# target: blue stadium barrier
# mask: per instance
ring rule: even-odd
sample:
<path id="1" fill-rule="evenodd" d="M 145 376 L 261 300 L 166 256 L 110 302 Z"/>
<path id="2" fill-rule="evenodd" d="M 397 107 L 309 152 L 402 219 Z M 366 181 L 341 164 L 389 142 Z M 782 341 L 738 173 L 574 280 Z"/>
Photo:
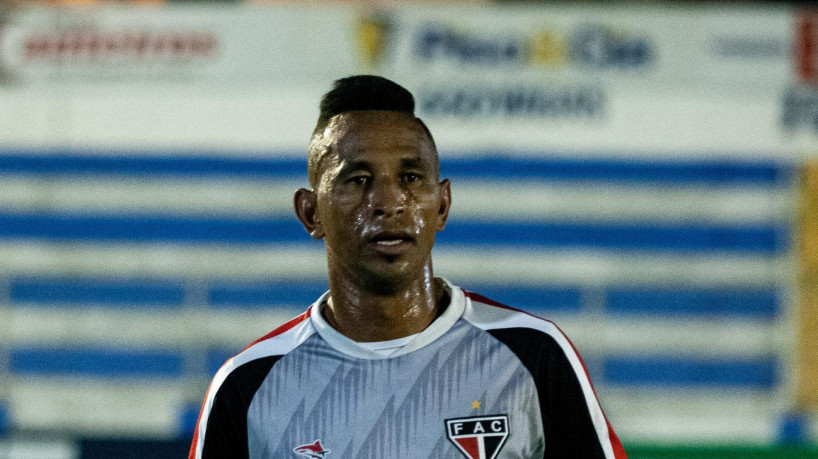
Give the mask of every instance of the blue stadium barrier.
<path id="1" fill-rule="evenodd" d="M 201 409 L 201 405 L 197 403 L 198 404 L 191 404 L 183 406 L 179 414 L 177 430 L 178 437 L 183 438 L 191 438 L 195 430 L 198 419 L 199 413 Z"/>
<path id="2" fill-rule="evenodd" d="M 23 278 L 21 279 L 12 279 L 10 283 L 10 300 L 16 303 L 28 303 L 74 305 L 97 304 L 119 306 L 160 306 L 164 308 L 180 308 L 185 302 L 185 286 L 180 282 L 157 280 L 127 279 L 49 278 Z"/>
<path id="3" fill-rule="evenodd" d="M 591 223 L 577 224 L 568 223 L 482 222 L 457 221 L 449 224 L 439 237 L 440 245 L 489 245 L 550 248 L 557 247 L 580 247 L 616 250 L 634 250 L 688 252 L 713 251 L 764 254 L 780 254 L 786 250 L 789 238 L 787 226 L 772 224 L 752 226 L 747 225 L 683 224 L 676 225 L 639 223 L 624 225 Z M 0 237 L 74 241 L 81 240 L 154 242 L 158 241 L 232 243 L 307 243 L 311 240 L 298 221 L 292 217 L 270 219 L 208 218 L 174 217 L 136 217 L 64 214 L 0 214 Z"/>
<path id="4" fill-rule="evenodd" d="M 131 241 L 138 242 L 172 241 L 183 242 L 273 243 L 305 242 L 312 240 L 295 218 L 268 220 L 256 219 L 204 218 L 172 217 L 135 217 L 64 214 L 0 214 L 0 237 L 16 237 L 55 240 Z"/>
<path id="5" fill-rule="evenodd" d="M 789 445 L 806 444 L 809 439 L 810 422 L 809 417 L 806 413 L 796 412 L 788 412 L 780 417 L 778 429 L 778 442 L 785 445 Z"/>
<path id="6" fill-rule="evenodd" d="M 326 280 L 314 281 L 286 280 L 261 283 L 218 283 L 210 287 L 208 293 L 208 302 L 215 307 L 220 308 L 238 307 L 243 308 L 260 308 L 278 305 L 302 306 L 305 308 L 328 290 L 328 284 Z"/>
<path id="7" fill-rule="evenodd" d="M 641 316 L 690 316 L 750 318 L 772 320 L 778 317 L 782 309 L 782 293 L 776 288 L 749 289 L 733 288 L 712 289 L 683 287 L 677 288 L 645 287 L 631 287 L 627 288 L 612 288 L 606 292 L 606 312 L 613 314 L 631 314 Z"/>
<path id="8" fill-rule="evenodd" d="M 737 184 L 776 185 L 791 179 L 792 172 L 790 166 L 769 161 L 752 163 L 735 160 L 696 160 L 670 161 L 631 159 L 561 158 L 522 158 L 512 152 L 501 152 L 491 151 L 478 153 L 476 158 L 447 159 L 442 151 L 441 169 L 444 176 L 465 178 L 488 175 L 495 179 L 518 180 L 532 179 L 547 180 L 596 181 L 628 183 L 686 184 L 733 185 Z"/>
<path id="9" fill-rule="evenodd" d="M 109 152 L 79 152 L 71 150 L 54 150 L 46 152 L 33 152 L 25 153 L 12 151 L 5 154 L 0 150 L 0 172 L 30 175 L 80 175 L 161 176 L 182 177 L 235 176 L 249 178 L 303 177 L 306 183 L 307 165 L 306 156 L 301 157 L 296 153 L 290 153 L 291 158 L 268 158 L 238 157 L 237 152 L 231 152 L 224 157 L 212 156 L 205 156 L 200 153 L 168 152 L 163 155 L 146 155 L 140 151 L 124 152 L 111 156 Z"/>
<path id="10" fill-rule="evenodd" d="M 779 361 L 774 357 L 760 357 L 756 358 L 732 357 L 704 358 L 672 356 L 608 356 L 603 362 L 603 378 L 606 384 L 613 386 L 656 387 L 715 387 L 737 389 L 772 389 L 779 381 Z"/>
<path id="11" fill-rule="evenodd" d="M 11 422 L 10 418 L 9 411 L 5 404 L 0 403 L 0 438 L 5 436 L 9 434 L 11 429 Z"/>
<path id="12" fill-rule="evenodd" d="M 465 178 L 489 176 L 493 179 L 514 181 L 527 179 L 654 183 L 729 185 L 735 184 L 776 185 L 792 179 L 793 169 L 792 165 L 770 161 L 751 162 L 736 160 L 636 160 L 572 158 L 527 158 L 509 151 L 477 151 L 457 154 L 458 158 L 447 158 L 447 151 L 441 152 L 443 176 Z M 198 176 L 234 176 L 250 178 L 274 178 L 288 177 L 306 179 L 306 153 L 290 151 L 271 152 L 263 158 L 251 153 L 241 158 L 241 152 L 193 152 L 119 151 L 38 150 L 34 151 L 7 150 L 0 152 L 0 173 L 48 175 L 73 175 L 94 174 L 139 176 L 152 175 L 185 177 Z"/>
<path id="13" fill-rule="evenodd" d="M 508 245 L 528 247 L 580 247 L 605 249 L 685 252 L 716 251 L 767 254 L 784 253 L 788 242 L 788 231 L 784 225 L 732 226 L 727 225 L 691 224 L 668 225 L 662 224 L 638 223 L 623 225 L 600 223 L 572 224 L 568 223 L 480 222 L 455 221 L 448 224 L 446 230 L 439 234 L 440 244 L 475 245 Z"/>
<path id="14" fill-rule="evenodd" d="M 102 377 L 178 378 L 183 375 L 184 358 L 181 352 L 168 350 L 127 349 L 55 348 L 12 348 L 11 355 L 11 373 L 20 375 L 55 376 L 75 376 L 80 375 Z"/>

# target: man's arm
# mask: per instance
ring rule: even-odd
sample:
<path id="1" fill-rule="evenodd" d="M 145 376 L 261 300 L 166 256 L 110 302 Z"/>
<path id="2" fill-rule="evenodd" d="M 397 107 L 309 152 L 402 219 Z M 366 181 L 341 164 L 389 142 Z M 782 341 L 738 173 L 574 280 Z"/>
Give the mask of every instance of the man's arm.
<path id="1" fill-rule="evenodd" d="M 626 455 L 615 433 L 602 412 L 581 358 L 566 337 L 553 324 L 547 323 L 554 328 L 554 335 L 533 328 L 511 328 L 490 330 L 491 334 L 510 348 L 527 368 L 534 378 L 539 397 L 545 443 L 545 459 L 560 459 L 627 459 Z"/>
<path id="2" fill-rule="evenodd" d="M 252 399 L 273 366 L 282 356 L 272 356 L 250 361 L 232 370 L 226 376 L 221 372 L 226 372 L 227 365 L 215 376 L 204 402 L 197 424 L 188 459 L 240 459 L 249 458 L 247 415 Z"/>

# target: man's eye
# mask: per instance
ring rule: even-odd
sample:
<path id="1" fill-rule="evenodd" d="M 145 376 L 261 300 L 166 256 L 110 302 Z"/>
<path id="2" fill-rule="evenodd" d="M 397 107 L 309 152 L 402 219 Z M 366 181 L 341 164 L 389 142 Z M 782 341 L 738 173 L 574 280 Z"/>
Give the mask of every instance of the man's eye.
<path id="1" fill-rule="evenodd" d="M 358 185 L 363 185 L 367 183 L 368 181 L 368 177 L 366 176 L 356 176 L 349 179 L 348 182 L 351 183 Z"/>
<path id="2" fill-rule="evenodd" d="M 409 174 L 405 174 L 404 179 L 406 182 L 411 183 L 420 180 L 420 175 L 412 173 L 407 173 Z"/>

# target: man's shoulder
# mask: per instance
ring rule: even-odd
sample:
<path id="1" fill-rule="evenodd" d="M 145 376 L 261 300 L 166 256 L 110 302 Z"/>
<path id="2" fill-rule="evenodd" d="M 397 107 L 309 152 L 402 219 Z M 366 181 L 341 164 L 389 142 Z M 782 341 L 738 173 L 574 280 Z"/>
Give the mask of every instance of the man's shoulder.
<path id="1" fill-rule="evenodd" d="M 273 363 L 283 356 L 291 352 L 312 335 L 313 331 L 309 320 L 311 307 L 304 312 L 276 328 L 272 331 L 254 341 L 248 345 L 240 352 L 226 361 L 218 371 L 216 378 L 224 378 L 241 367 L 259 363 L 266 367 L 267 362 Z"/>
<path id="2" fill-rule="evenodd" d="M 468 300 L 464 319 L 489 334 L 513 352 L 535 377 L 540 379 L 554 377 L 557 372 L 554 368 L 555 363 L 560 363 L 561 374 L 575 374 L 590 385 L 587 370 L 576 348 L 564 332 L 553 322 L 495 301 L 478 294 L 464 291 Z"/>
<path id="3" fill-rule="evenodd" d="M 281 325 L 272 331 L 249 344 L 242 352 L 242 353 L 261 345 L 267 345 L 268 347 L 274 343 L 279 345 L 273 347 L 275 350 L 279 348 L 283 350 L 298 344 L 299 340 L 299 335 L 295 330 L 300 326 L 304 326 L 309 322 L 312 306 L 304 312 Z"/>
<path id="4" fill-rule="evenodd" d="M 468 302 L 462 318 L 472 325 L 483 330 L 502 343 L 518 355 L 524 354 L 536 359 L 548 355 L 556 355 L 565 356 L 572 360 L 580 361 L 577 349 L 565 333 L 552 321 L 490 299 L 477 293 L 463 290 Z"/>
<path id="5" fill-rule="evenodd" d="M 488 298 L 479 293 L 463 290 L 468 304 L 463 317 L 468 322 L 486 331 L 504 329 L 518 328 L 527 329 L 545 336 L 564 336 L 556 324 L 552 321 Z"/>

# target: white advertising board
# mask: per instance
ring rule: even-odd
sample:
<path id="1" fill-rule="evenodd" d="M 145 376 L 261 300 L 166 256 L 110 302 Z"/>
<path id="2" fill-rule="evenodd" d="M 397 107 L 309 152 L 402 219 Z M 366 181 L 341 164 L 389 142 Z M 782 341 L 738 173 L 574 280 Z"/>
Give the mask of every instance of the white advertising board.
<path id="1" fill-rule="evenodd" d="M 0 134 L 0 145 L 65 146 L 85 149 L 112 148 L 215 150 L 249 154 L 271 150 L 303 150 L 317 114 L 317 102 L 334 79 L 357 73 L 378 73 L 394 79 L 416 93 L 418 112 L 433 129 L 443 150 L 513 149 L 520 154 L 543 151 L 595 155 L 738 155 L 787 156 L 808 154 L 818 149 L 818 96 L 809 84 L 818 74 L 813 42 L 818 42 L 818 17 L 781 8 L 756 8 L 738 12 L 717 7 L 663 8 L 435 6 L 374 9 L 345 5 L 205 6 L 187 5 L 162 8 L 110 7 L 82 9 L 31 8 L 9 14 L 0 29 L 0 120 L 6 128 Z"/>
<path id="2" fill-rule="evenodd" d="M 742 83 L 750 92 L 791 82 L 795 64 L 791 51 L 794 32 L 793 13 L 786 9 L 757 9 L 741 12 L 711 8 L 677 9 L 650 8 L 449 6 L 366 9 L 348 5 L 294 5 L 225 7 L 187 5 L 159 9 L 129 6 L 93 8 L 28 8 L 7 14 L 0 28 L 0 66 L 5 77 L 23 83 L 85 83 L 95 85 L 102 81 L 174 81 L 184 84 L 194 83 L 294 85 L 368 71 L 424 80 L 446 80 L 477 76 L 501 82 L 592 82 L 651 90 L 657 87 L 691 87 L 704 90 Z"/>

